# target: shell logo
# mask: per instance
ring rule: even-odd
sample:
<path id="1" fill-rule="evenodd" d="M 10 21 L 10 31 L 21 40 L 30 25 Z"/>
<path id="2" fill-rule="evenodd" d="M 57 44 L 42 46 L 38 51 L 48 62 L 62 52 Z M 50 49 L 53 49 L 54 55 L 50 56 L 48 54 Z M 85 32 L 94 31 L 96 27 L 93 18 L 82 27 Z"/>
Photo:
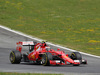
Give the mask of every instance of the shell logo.
<path id="1" fill-rule="evenodd" d="M 35 59 L 35 55 L 32 55 L 32 58 Z"/>
<path id="2" fill-rule="evenodd" d="M 65 56 L 63 57 L 67 58 L 69 57 Z"/>

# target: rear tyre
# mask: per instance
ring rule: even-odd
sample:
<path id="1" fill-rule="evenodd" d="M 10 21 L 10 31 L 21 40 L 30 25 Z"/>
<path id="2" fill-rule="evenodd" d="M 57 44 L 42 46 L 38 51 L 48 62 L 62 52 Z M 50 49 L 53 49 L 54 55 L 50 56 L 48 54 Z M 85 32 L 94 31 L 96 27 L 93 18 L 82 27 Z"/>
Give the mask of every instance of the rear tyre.
<path id="1" fill-rule="evenodd" d="M 51 65 L 50 64 L 50 60 L 53 60 L 53 57 L 51 53 L 48 52 L 42 55 L 42 60 L 41 61 L 42 65 L 47 66 Z"/>
<path id="2" fill-rule="evenodd" d="M 16 51 L 11 51 L 10 55 L 9 59 L 10 57 L 10 62 L 13 64 L 19 64 L 21 61 L 21 57 L 22 59 L 21 53 L 19 51 L 15 50 Z"/>
<path id="3" fill-rule="evenodd" d="M 73 52 L 71 55 L 71 59 L 75 60 L 79 60 L 81 64 L 82 61 L 82 57 L 80 53 L 78 52 Z M 75 66 L 79 66 L 80 64 L 75 64 L 77 65 L 72 65 Z"/>

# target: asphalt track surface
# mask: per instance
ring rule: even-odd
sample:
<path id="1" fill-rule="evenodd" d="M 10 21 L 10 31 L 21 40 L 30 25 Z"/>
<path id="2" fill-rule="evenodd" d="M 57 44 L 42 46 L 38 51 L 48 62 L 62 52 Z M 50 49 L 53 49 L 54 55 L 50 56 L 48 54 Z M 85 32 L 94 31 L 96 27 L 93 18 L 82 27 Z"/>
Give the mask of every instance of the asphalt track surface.
<path id="1" fill-rule="evenodd" d="M 17 34 L 6 30 L 1 28 L 0 29 L 0 71 L 13 72 L 28 72 L 33 73 L 31 72 L 40 73 L 65 73 L 63 74 L 70 73 L 74 73 L 85 74 L 89 75 L 89 73 L 92 73 L 93 75 L 97 74 L 100 75 L 100 60 L 99 58 L 91 57 L 86 55 L 82 55 L 83 57 L 83 59 L 87 59 L 88 63 L 87 65 L 74 66 L 70 65 L 60 66 L 45 66 L 32 64 L 24 63 L 23 62 L 20 64 L 11 64 L 9 60 L 9 55 L 11 51 L 16 49 L 16 42 L 21 41 L 26 41 L 30 40 L 35 41 L 37 40 L 33 40 L 23 36 Z M 51 46 L 50 46 L 52 49 L 57 50 L 57 47 Z M 26 50 L 24 47 L 23 52 L 27 52 L 28 51 L 26 47 Z M 67 53 L 71 53 L 72 52 L 62 49 Z"/>

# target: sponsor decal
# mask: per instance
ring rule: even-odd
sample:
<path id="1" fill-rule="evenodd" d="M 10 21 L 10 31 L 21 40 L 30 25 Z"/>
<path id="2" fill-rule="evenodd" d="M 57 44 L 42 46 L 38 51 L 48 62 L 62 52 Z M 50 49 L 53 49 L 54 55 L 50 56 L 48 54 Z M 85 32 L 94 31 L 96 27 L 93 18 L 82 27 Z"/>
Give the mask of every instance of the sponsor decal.
<path id="1" fill-rule="evenodd" d="M 67 58 L 69 57 L 65 56 L 63 57 Z"/>
<path id="2" fill-rule="evenodd" d="M 34 45 L 33 41 L 24 41 L 23 40 L 22 45 Z"/>
<path id="3" fill-rule="evenodd" d="M 32 55 L 32 58 L 35 59 L 35 55 Z"/>

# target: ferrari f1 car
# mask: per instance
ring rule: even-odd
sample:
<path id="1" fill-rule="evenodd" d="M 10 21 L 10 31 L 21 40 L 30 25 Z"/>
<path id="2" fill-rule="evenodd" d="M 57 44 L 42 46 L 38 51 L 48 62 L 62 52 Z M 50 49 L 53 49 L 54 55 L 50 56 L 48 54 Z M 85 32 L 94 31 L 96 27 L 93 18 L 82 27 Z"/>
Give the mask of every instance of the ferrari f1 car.
<path id="1" fill-rule="evenodd" d="M 71 64 L 75 66 L 79 66 L 81 64 L 87 64 L 87 60 L 83 60 L 81 54 L 78 52 L 73 52 L 70 54 L 65 54 L 65 52 L 60 50 L 59 47 L 56 51 L 52 49 L 45 43 L 47 42 L 42 41 L 44 42 L 39 43 L 31 41 L 22 41 L 24 42 L 19 42 L 15 43 L 17 44 L 16 50 L 12 51 L 11 50 L 10 57 L 10 62 L 13 64 L 19 64 L 21 62 L 32 62 L 38 64 L 45 65 L 43 66 L 50 65 L 66 65 Z M 29 49 L 27 53 L 22 53 L 22 46 L 29 46 Z"/>

